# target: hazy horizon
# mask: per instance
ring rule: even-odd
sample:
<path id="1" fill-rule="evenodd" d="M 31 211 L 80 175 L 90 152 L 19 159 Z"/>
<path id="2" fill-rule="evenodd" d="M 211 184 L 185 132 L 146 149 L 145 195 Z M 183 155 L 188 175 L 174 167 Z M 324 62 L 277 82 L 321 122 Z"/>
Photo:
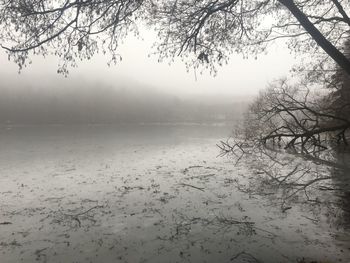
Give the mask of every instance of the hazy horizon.
<path id="1" fill-rule="evenodd" d="M 33 83 L 29 82 L 24 83 L 18 82 L 14 85 L 11 81 L 2 84 L 0 89 L 2 93 L 0 100 L 0 124 L 12 125 L 19 124 L 117 124 L 126 123 L 153 123 L 157 122 L 166 123 L 182 122 L 193 123 L 234 122 L 242 118 L 244 112 L 252 98 L 246 96 L 198 94 L 189 94 L 175 95 L 163 90 L 135 83 L 125 81 L 108 86 L 98 82 L 90 82 L 69 79 L 69 83 L 61 82 L 53 82 L 47 77 L 44 82 Z"/>
<path id="2" fill-rule="evenodd" d="M 59 60 L 51 56 L 44 57 L 32 56 L 32 63 L 26 67 L 18 74 L 18 66 L 13 62 L 7 60 L 6 52 L 1 48 L 0 53 L 0 58 L 2 65 L 0 72 L 2 83 L 9 82 L 15 85 L 19 83 L 27 83 L 56 82 L 69 83 L 77 79 L 86 82 L 101 83 L 108 86 L 112 86 L 120 81 L 124 83 L 141 83 L 145 86 L 149 86 L 175 95 L 194 94 L 206 94 L 211 95 L 215 94 L 243 96 L 254 96 L 270 82 L 278 78 L 286 76 L 298 60 L 283 43 L 270 45 L 266 54 L 260 54 L 256 60 L 253 56 L 244 60 L 242 54 L 232 54 L 227 65 L 217 67 L 218 71 L 216 77 L 204 69 L 203 74 L 199 73 L 201 69 L 195 70 L 191 67 L 188 71 L 184 62 L 176 57 L 172 63 L 168 61 L 158 62 L 158 55 L 150 55 L 153 51 L 152 44 L 156 39 L 153 33 L 147 30 L 141 30 L 141 36 L 144 40 L 129 36 L 119 47 L 119 52 L 123 59 L 115 65 L 108 66 L 107 63 L 110 58 L 107 53 L 104 57 L 101 53 L 96 55 L 90 60 L 78 61 L 78 68 L 69 68 L 70 74 L 66 77 L 57 73 Z"/>

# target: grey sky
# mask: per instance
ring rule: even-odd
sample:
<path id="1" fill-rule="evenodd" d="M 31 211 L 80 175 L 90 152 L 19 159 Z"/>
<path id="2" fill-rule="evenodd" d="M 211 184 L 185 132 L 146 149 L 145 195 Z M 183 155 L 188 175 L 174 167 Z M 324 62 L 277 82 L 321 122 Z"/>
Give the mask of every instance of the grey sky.
<path id="1" fill-rule="evenodd" d="M 73 79 L 81 79 L 85 81 L 103 83 L 112 86 L 121 81 L 135 83 L 155 87 L 164 91 L 176 94 L 216 94 L 249 95 L 255 94 L 269 82 L 276 78 L 286 76 L 292 65 L 296 63 L 295 55 L 291 54 L 285 45 L 274 45 L 270 47 L 267 55 L 260 55 L 257 60 L 253 59 L 244 60 L 240 54 L 232 56 L 227 66 L 218 67 L 218 73 L 215 77 L 206 72 L 202 75 L 193 71 L 188 72 L 183 62 L 177 60 L 169 66 L 167 62 L 157 63 L 157 56 L 147 57 L 151 50 L 153 36 L 148 32 L 143 32 L 143 40 L 130 37 L 124 41 L 119 50 L 124 59 L 115 66 L 107 67 L 108 56 L 97 55 L 92 60 L 80 62 L 78 68 L 70 70 L 70 74 L 67 79 L 60 75 L 56 74 L 58 59 L 51 57 L 44 58 L 38 57 L 33 59 L 33 64 L 23 70 L 21 74 L 17 75 L 18 68 L 14 63 L 8 61 L 4 50 L 0 50 L 0 59 L 1 63 L 0 72 L 2 79 L 9 78 L 9 83 L 26 83 L 45 82 L 60 81 L 64 83 Z"/>

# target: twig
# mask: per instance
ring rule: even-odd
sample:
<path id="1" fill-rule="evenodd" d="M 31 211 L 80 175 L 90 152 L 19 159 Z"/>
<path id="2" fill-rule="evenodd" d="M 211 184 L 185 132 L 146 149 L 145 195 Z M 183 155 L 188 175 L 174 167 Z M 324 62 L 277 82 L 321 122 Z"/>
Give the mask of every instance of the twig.
<path id="1" fill-rule="evenodd" d="M 301 216 L 314 222 L 316 223 L 320 222 L 316 219 L 310 218 L 306 216 L 302 215 Z"/>
<path id="2" fill-rule="evenodd" d="M 204 166 L 199 165 L 195 165 L 194 166 L 190 166 L 186 169 L 200 168 Z"/>
<path id="3" fill-rule="evenodd" d="M 182 183 L 179 185 L 191 187 L 193 188 L 204 192 L 204 188 L 199 187 L 184 183 Z"/>
<path id="4" fill-rule="evenodd" d="M 83 212 L 76 214 L 64 214 L 67 216 L 76 217 L 87 213 L 94 209 L 98 208 L 102 208 L 105 206 L 95 206 Z"/>
<path id="5" fill-rule="evenodd" d="M 0 225 L 9 225 L 13 223 L 11 222 L 6 222 L 8 221 L 4 222 L 1 222 Z"/>
<path id="6" fill-rule="evenodd" d="M 105 206 L 95 206 L 83 212 L 75 214 L 63 214 L 66 216 L 70 217 L 74 220 L 77 221 L 79 227 L 81 227 L 82 223 L 81 225 L 81 219 L 80 221 L 79 216 L 85 215 L 86 214 L 94 209 L 98 208 L 102 208 Z"/>
<path id="7" fill-rule="evenodd" d="M 247 253 L 244 251 L 243 251 L 239 253 L 230 259 L 230 261 L 234 261 L 240 257 L 244 255 L 249 257 L 255 261 L 256 263 L 260 263 L 262 262 L 249 253 Z"/>

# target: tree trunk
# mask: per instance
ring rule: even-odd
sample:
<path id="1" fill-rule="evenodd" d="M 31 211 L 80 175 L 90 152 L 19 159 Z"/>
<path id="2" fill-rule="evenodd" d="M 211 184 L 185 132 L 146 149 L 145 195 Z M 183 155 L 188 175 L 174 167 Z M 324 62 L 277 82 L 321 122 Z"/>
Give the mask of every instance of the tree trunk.
<path id="1" fill-rule="evenodd" d="M 350 62 L 343 53 L 338 50 L 334 45 L 327 40 L 324 36 L 314 25 L 308 18 L 295 4 L 293 0 L 277 0 L 282 4 L 288 9 L 304 28 L 324 51 L 350 76 Z"/>

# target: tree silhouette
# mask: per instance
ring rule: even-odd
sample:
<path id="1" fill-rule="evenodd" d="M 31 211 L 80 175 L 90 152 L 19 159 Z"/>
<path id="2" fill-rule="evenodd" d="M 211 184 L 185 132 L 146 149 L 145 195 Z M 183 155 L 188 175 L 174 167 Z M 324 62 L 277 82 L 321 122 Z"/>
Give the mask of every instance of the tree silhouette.
<path id="1" fill-rule="evenodd" d="M 67 74 L 67 65 L 76 66 L 76 58 L 88 59 L 97 52 L 110 52 L 112 62 L 121 58 L 117 52 L 118 42 L 130 32 L 137 33 L 137 20 L 144 21 L 158 30 L 160 39 L 157 47 L 161 57 L 182 55 L 189 63 L 208 64 L 213 70 L 215 65 L 224 63 L 231 52 L 239 52 L 246 55 L 264 52 L 271 41 L 282 38 L 290 39 L 289 46 L 296 51 L 307 51 L 320 47 L 346 72 L 350 75 L 350 62 L 343 53 L 342 48 L 350 26 L 350 20 L 347 13 L 350 5 L 348 1 L 332 0 L 256 0 L 252 1 L 242 0 L 79 0 L 0 0 L 0 39 L 2 47 L 6 49 L 10 57 L 21 67 L 25 64 L 30 53 L 46 55 L 51 54 L 61 57 L 63 62 L 59 71 Z"/>
<path id="2" fill-rule="evenodd" d="M 244 127 L 247 139 L 259 140 L 263 144 L 271 143 L 286 148 L 291 148 L 299 150 L 302 152 L 316 154 L 328 148 L 330 142 L 333 141 L 339 143 L 348 144 L 345 134 L 350 127 L 350 119 L 342 112 L 348 108 L 342 103 L 334 104 L 334 99 L 329 96 L 318 95 L 306 84 L 291 85 L 285 80 L 280 80 L 270 86 L 267 90 L 263 91 L 257 99 L 251 106 L 246 118 L 246 123 Z"/>
<path id="3" fill-rule="evenodd" d="M 341 51 L 348 32 L 350 23 L 345 10 L 349 10 L 349 3 L 329 0 L 323 1 L 306 0 L 302 1 L 283 0 L 277 1 L 240 1 L 236 0 L 226 1 L 180 1 L 175 0 L 160 4 L 160 11 L 156 12 L 154 22 L 163 41 L 159 43 L 159 51 L 165 56 L 173 56 L 179 54 L 195 53 L 200 62 L 212 61 L 219 64 L 225 62 L 228 54 L 233 51 L 245 54 L 256 54 L 266 51 L 267 44 L 277 39 L 289 39 L 289 47 L 294 50 L 308 52 L 320 47 L 342 67 L 346 72 L 350 73 L 349 61 Z"/>
<path id="4" fill-rule="evenodd" d="M 77 0 L 73 1 L 67 0 L 62 1 L 48 0 L 14 0 L 16 1 L 1 0 L 0 5 L 0 23 L 1 29 L 0 33 L 1 45 L 21 68 L 26 62 L 30 51 L 35 54 L 41 54 L 45 56 L 51 54 L 61 57 L 63 62 L 62 66 L 58 71 L 65 74 L 67 73 L 67 65 L 76 66 L 76 59 L 89 59 L 97 52 L 111 52 L 111 61 L 115 61 L 121 58 L 116 51 L 120 40 L 131 32 L 137 33 L 136 21 L 138 17 L 142 17 L 142 11 L 144 8 L 144 1 L 124 0 L 111 1 L 91 0 Z"/>

